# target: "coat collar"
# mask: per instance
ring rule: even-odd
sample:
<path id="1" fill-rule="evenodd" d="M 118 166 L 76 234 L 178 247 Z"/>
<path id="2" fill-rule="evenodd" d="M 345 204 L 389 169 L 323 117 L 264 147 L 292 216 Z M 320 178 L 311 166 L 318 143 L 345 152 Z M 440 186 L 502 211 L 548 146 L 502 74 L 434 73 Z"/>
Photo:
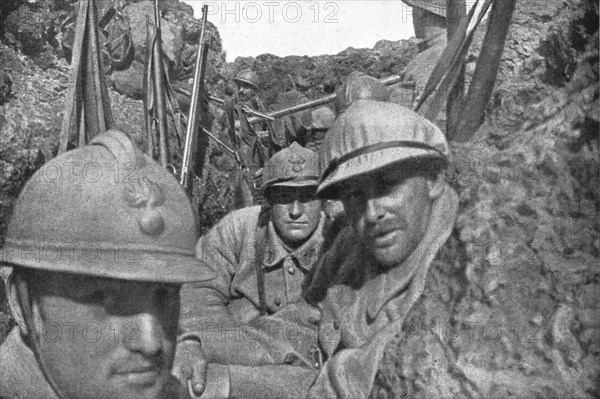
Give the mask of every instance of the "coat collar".
<path id="1" fill-rule="evenodd" d="M 263 259 L 263 268 L 271 268 L 275 267 L 288 256 L 291 256 L 304 271 L 309 271 L 316 260 L 320 250 L 320 247 L 323 241 L 323 231 L 326 218 L 325 214 L 321 211 L 319 223 L 315 230 L 306 242 L 294 251 L 290 250 L 282 241 L 277 233 L 271 219 L 268 223 L 266 248 Z"/>
<path id="2" fill-rule="evenodd" d="M 0 369 L 0 397 L 23 397 L 35 399 L 59 399 L 54 390 L 45 378 L 32 351 L 24 342 L 18 327 L 14 327 L 0 347 L 0 356 L 1 360 Z"/>

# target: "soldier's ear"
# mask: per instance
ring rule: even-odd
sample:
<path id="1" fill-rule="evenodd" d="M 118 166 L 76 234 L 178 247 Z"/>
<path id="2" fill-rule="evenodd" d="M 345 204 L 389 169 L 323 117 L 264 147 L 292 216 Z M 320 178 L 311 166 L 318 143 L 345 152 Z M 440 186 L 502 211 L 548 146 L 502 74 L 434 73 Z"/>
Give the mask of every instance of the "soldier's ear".
<path id="1" fill-rule="evenodd" d="M 26 295 L 18 294 L 20 290 L 26 289 L 27 284 L 22 276 L 19 275 L 13 270 L 9 275 L 6 281 L 7 294 L 9 305 L 12 315 L 21 331 L 22 335 L 27 336 L 28 334 L 28 330 L 20 300 L 19 298 Z"/>
<path id="2" fill-rule="evenodd" d="M 425 179 L 427 183 L 429 194 L 429 198 L 433 201 L 440 197 L 444 191 L 445 181 L 444 174 L 443 170 L 441 170 L 431 174 L 430 178 Z"/>

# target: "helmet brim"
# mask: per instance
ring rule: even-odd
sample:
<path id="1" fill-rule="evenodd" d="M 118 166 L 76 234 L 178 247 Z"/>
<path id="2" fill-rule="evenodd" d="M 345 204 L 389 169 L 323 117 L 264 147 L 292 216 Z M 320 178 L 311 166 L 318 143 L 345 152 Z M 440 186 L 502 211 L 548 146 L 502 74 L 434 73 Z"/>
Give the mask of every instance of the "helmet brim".
<path id="1" fill-rule="evenodd" d="M 446 159 L 436 151 L 418 148 L 410 148 L 390 147 L 362 154 L 347 160 L 339 165 L 332 171 L 321 181 L 317 190 L 317 195 L 326 198 L 334 198 L 338 196 L 334 194 L 335 189 L 341 186 L 345 182 L 353 178 L 385 168 L 394 164 L 414 159 L 420 159 L 429 157 L 444 160 Z"/>
<path id="2" fill-rule="evenodd" d="M 44 243 L 30 243 L 7 240 L 2 250 L 4 254 L 2 261 L 9 265 L 53 272 L 77 274 L 132 281 L 180 284 L 207 281 L 214 278 L 215 274 L 209 266 L 195 257 L 195 252 L 182 250 L 178 253 L 154 251 L 147 251 L 132 244 L 130 248 L 126 246 L 105 245 L 101 246 L 96 244 L 72 246 L 67 246 L 50 242 Z"/>
<path id="3" fill-rule="evenodd" d="M 256 90 L 258 90 L 258 86 L 251 82 L 247 80 L 239 78 L 233 78 L 234 82 L 239 82 L 247 84 L 254 88 Z"/>
<path id="4" fill-rule="evenodd" d="M 286 181 L 272 184 L 267 187 L 301 187 L 318 186 L 318 181 L 314 180 L 289 180 L 291 181 Z"/>

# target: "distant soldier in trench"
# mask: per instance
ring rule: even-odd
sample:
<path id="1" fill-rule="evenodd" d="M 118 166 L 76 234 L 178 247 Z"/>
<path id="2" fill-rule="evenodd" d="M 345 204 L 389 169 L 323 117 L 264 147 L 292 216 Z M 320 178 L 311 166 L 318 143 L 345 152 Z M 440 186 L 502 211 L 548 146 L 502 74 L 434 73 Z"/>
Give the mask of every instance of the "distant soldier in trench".
<path id="1" fill-rule="evenodd" d="M 236 87 L 234 96 L 227 99 L 224 104 L 224 112 L 222 125 L 225 130 L 223 136 L 227 137 L 224 141 L 231 145 L 234 150 L 239 154 L 238 162 L 242 168 L 244 181 L 243 185 L 248 187 L 241 190 L 245 193 L 243 206 L 251 206 L 260 194 L 256 188 L 254 182 L 257 174 L 274 151 L 272 136 L 273 128 L 267 123 L 256 125 L 250 124 L 245 107 L 265 114 L 265 108 L 262 102 L 257 96 L 259 81 L 258 75 L 250 69 L 245 69 L 238 72 L 233 79 Z M 262 142 L 265 138 L 266 144 Z M 238 188 L 242 187 L 238 183 Z"/>
<path id="2" fill-rule="evenodd" d="M 243 112 L 242 105 L 243 105 L 260 112 L 265 112 L 266 110 L 263 103 L 257 95 L 259 84 L 259 79 L 257 74 L 253 71 L 249 69 L 244 69 L 239 72 L 234 79 L 236 90 L 234 98 L 235 126 L 236 132 L 241 139 L 240 146 L 240 151 L 243 158 L 252 175 L 258 171 L 265 163 L 269 156 L 269 149 L 262 142 L 254 126 L 248 123 L 248 116 Z M 226 106 L 226 113 L 231 112 Z"/>
<path id="3" fill-rule="evenodd" d="M 301 145 L 317 153 L 318 152 L 328 130 L 335 120 L 335 113 L 327 106 L 320 106 L 322 107 L 315 108 L 310 111 L 310 123 L 302 126 L 296 139 Z"/>
<path id="4" fill-rule="evenodd" d="M 404 88 L 398 88 L 392 93 L 392 97 L 400 98 L 404 100 L 408 97 L 412 97 L 412 104 L 417 103 L 433 70 L 433 69 L 445 48 L 447 43 L 447 0 L 425 0 L 421 1 L 409 0 L 401 0 L 407 5 L 412 7 L 412 17 L 415 36 L 419 41 L 419 53 L 409 63 L 402 72 L 402 77 L 404 81 L 415 81 L 415 86 L 414 93 Z"/>

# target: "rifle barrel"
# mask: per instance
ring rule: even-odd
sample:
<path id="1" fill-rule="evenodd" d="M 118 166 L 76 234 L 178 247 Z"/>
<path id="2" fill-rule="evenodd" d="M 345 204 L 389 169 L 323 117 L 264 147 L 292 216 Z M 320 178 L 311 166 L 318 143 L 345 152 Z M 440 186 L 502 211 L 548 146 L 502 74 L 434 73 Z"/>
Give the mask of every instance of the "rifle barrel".
<path id="1" fill-rule="evenodd" d="M 276 118 L 288 115 L 308 109 L 317 107 L 331 102 L 336 99 L 336 93 L 333 93 L 321 98 L 313 100 L 290 107 L 275 111 L 265 115 L 272 118 Z M 413 88 L 416 82 L 412 81 L 401 81 L 401 77 L 397 75 L 393 75 L 388 77 L 380 79 L 380 82 L 387 86 L 398 84 L 402 87 Z M 248 118 L 248 122 L 252 124 L 255 123 L 260 122 L 261 119 L 256 117 Z"/>
<path id="2" fill-rule="evenodd" d="M 244 112 L 255 117 L 272 122 L 274 121 L 274 117 L 271 116 L 260 112 L 248 107 L 249 106 L 243 106 L 242 108 L 243 112 Z M 207 95 L 208 99 L 221 105 L 223 105 L 225 101 L 224 100 L 217 97 L 211 96 L 213 95 Z"/>
<path id="3" fill-rule="evenodd" d="M 164 167 L 170 164 L 170 156 L 168 144 L 168 130 L 166 110 L 165 87 L 165 82 L 163 72 L 163 61 L 160 14 L 158 8 L 158 0 L 155 0 L 155 17 L 156 31 L 155 44 L 153 50 L 154 83 L 155 101 L 155 105 L 157 114 L 159 138 L 159 156 L 160 164 Z"/>
<path id="4" fill-rule="evenodd" d="M 228 146 L 209 131 L 207 129 L 203 128 L 202 127 L 203 132 L 209 137 L 213 139 L 214 141 L 220 145 L 228 152 L 232 155 L 236 156 L 236 155 L 235 151 Z"/>
<path id="5" fill-rule="evenodd" d="M 199 122 L 198 114 L 200 98 L 204 91 L 204 85 L 202 73 L 205 67 L 206 59 L 205 53 L 208 51 L 205 40 L 205 34 L 208 10 L 208 5 L 204 4 L 202 8 L 202 18 L 201 29 L 195 67 L 194 80 L 189 113 L 186 135 L 182 164 L 180 180 L 180 184 L 190 192 L 191 190 L 191 173 L 193 173 L 193 161 L 195 146 L 195 140 Z"/>

